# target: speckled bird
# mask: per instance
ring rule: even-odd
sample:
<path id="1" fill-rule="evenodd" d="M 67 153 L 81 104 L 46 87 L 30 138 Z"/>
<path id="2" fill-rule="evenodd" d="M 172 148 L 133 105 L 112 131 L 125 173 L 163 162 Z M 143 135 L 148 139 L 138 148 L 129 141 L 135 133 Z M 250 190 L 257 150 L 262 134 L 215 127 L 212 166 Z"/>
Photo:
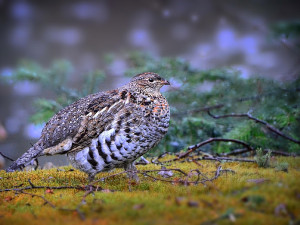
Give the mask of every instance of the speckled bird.
<path id="1" fill-rule="evenodd" d="M 166 99 L 160 92 L 161 87 L 170 83 L 155 73 L 151 72 L 135 75 L 128 84 L 114 90 L 92 94 L 82 98 L 61 110 L 48 121 L 42 131 L 40 139 L 8 168 L 6 172 L 11 172 L 22 168 L 36 158 L 45 155 L 67 154 L 72 165 L 76 168 L 88 174 L 89 180 L 92 181 L 97 173 L 104 171 L 108 171 L 114 168 L 123 168 L 127 171 L 135 171 L 134 161 L 152 148 L 157 145 L 167 132 L 169 126 L 170 114 L 169 105 Z M 136 174 L 128 172 L 129 175 L 137 179 Z"/>

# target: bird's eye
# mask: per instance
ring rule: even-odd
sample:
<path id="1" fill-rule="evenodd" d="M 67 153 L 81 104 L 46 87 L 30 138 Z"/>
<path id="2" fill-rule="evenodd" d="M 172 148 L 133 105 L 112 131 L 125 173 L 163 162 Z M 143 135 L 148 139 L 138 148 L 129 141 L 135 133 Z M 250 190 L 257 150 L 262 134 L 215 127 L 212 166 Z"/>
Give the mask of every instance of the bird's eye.
<path id="1" fill-rule="evenodd" d="M 153 82 L 154 80 L 151 78 L 149 78 L 149 82 Z"/>

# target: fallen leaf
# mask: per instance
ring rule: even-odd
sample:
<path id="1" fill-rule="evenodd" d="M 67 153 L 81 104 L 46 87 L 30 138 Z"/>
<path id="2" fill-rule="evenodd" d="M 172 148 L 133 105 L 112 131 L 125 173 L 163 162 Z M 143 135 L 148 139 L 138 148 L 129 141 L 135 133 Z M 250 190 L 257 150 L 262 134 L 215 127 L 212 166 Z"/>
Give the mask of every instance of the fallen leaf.
<path id="1" fill-rule="evenodd" d="M 51 189 L 46 189 L 46 193 L 49 194 L 54 194 L 53 190 Z"/>
<path id="2" fill-rule="evenodd" d="M 14 198 L 10 196 L 6 196 L 5 198 L 5 202 L 6 200 L 7 202 L 12 200 Z"/>
<path id="3" fill-rule="evenodd" d="M 134 186 L 138 184 L 136 181 L 132 180 L 130 180 L 129 183 L 130 185 Z"/>

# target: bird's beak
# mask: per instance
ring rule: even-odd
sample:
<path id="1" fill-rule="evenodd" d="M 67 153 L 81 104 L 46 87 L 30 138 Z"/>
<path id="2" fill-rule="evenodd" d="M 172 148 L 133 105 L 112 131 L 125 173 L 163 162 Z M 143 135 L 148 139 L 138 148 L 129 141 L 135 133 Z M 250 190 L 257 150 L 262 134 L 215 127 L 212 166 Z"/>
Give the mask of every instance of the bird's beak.
<path id="1" fill-rule="evenodd" d="M 162 82 L 163 85 L 170 85 L 170 82 L 166 80 L 163 79 Z"/>

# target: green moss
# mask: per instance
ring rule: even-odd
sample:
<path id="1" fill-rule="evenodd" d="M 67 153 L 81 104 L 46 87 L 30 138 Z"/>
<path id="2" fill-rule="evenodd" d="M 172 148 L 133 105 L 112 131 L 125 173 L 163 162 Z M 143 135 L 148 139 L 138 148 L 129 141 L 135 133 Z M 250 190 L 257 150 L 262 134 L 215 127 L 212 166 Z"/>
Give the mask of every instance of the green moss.
<path id="1" fill-rule="evenodd" d="M 295 216 L 294 221 L 299 221 L 300 209 L 299 190 L 300 180 L 295 178 L 300 176 L 300 159 L 291 157 L 278 157 L 273 159 L 279 164 L 283 162 L 288 163 L 290 172 L 277 171 L 273 168 L 259 168 L 256 163 L 244 163 L 234 162 L 222 163 L 222 168 L 235 170 L 235 174 L 229 173 L 223 174 L 216 180 L 202 184 L 187 186 L 159 181 L 155 181 L 151 178 L 139 175 L 141 181 L 137 184 L 128 180 L 125 174 L 110 178 L 96 184 L 104 189 L 115 190 L 115 192 L 96 192 L 87 196 L 84 203 L 79 208 L 80 212 L 84 214 L 85 220 L 81 220 L 77 211 L 63 209 L 76 209 L 81 201 L 85 191 L 68 189 L 60 190 L 53 190 L 53 194 L 47 192 L 43 189 L 26 191 L 43 196 L 49 201 L 55 205 L 55 209 L 46 204 L 43 199 L 20 193 L 11 192 L 0 192 L 0 224 L 39 224 L 42 220 L 44 225 L 51 224 L 123 224 L 197 224 L 205 223 L 230 224 L 234 218 L 237 224 L 286 224 L 292 221 L 291 215 Z M 8 173 L 0 170 L 0 189 L 8 188 L 29 186 L 28 179 L 35 185 L 52 186 L 61 186 L 65 185 L 82 186 L 87 185 L 87 178 L 85 174 L 76 170 L 70 171 L 71 167 L 63 167 L 61 172 L 56 169 Z M 219 163 L 211 161 L 200 161 L 202 168 L 193 163 L 174 163 L 166 168 L 179 168 L 186 172 L 197 168 L 209 177 L 213 176 Z M 160 169 L 157 165 L 150 164 L 145 166 L 138 166 L 139 170 Z M 288 213 L 283 212 L 276 215 L 275 210 L 282 203 Z M 97 178 L 103 177 L 122 171 L 115 170 L 109 173 L 100 173 Z M 176 174 L 169 179 L 175 179 L 180 176 Z M 158 173 L 152 173 L 153 176 L 159 177 Z"/>

